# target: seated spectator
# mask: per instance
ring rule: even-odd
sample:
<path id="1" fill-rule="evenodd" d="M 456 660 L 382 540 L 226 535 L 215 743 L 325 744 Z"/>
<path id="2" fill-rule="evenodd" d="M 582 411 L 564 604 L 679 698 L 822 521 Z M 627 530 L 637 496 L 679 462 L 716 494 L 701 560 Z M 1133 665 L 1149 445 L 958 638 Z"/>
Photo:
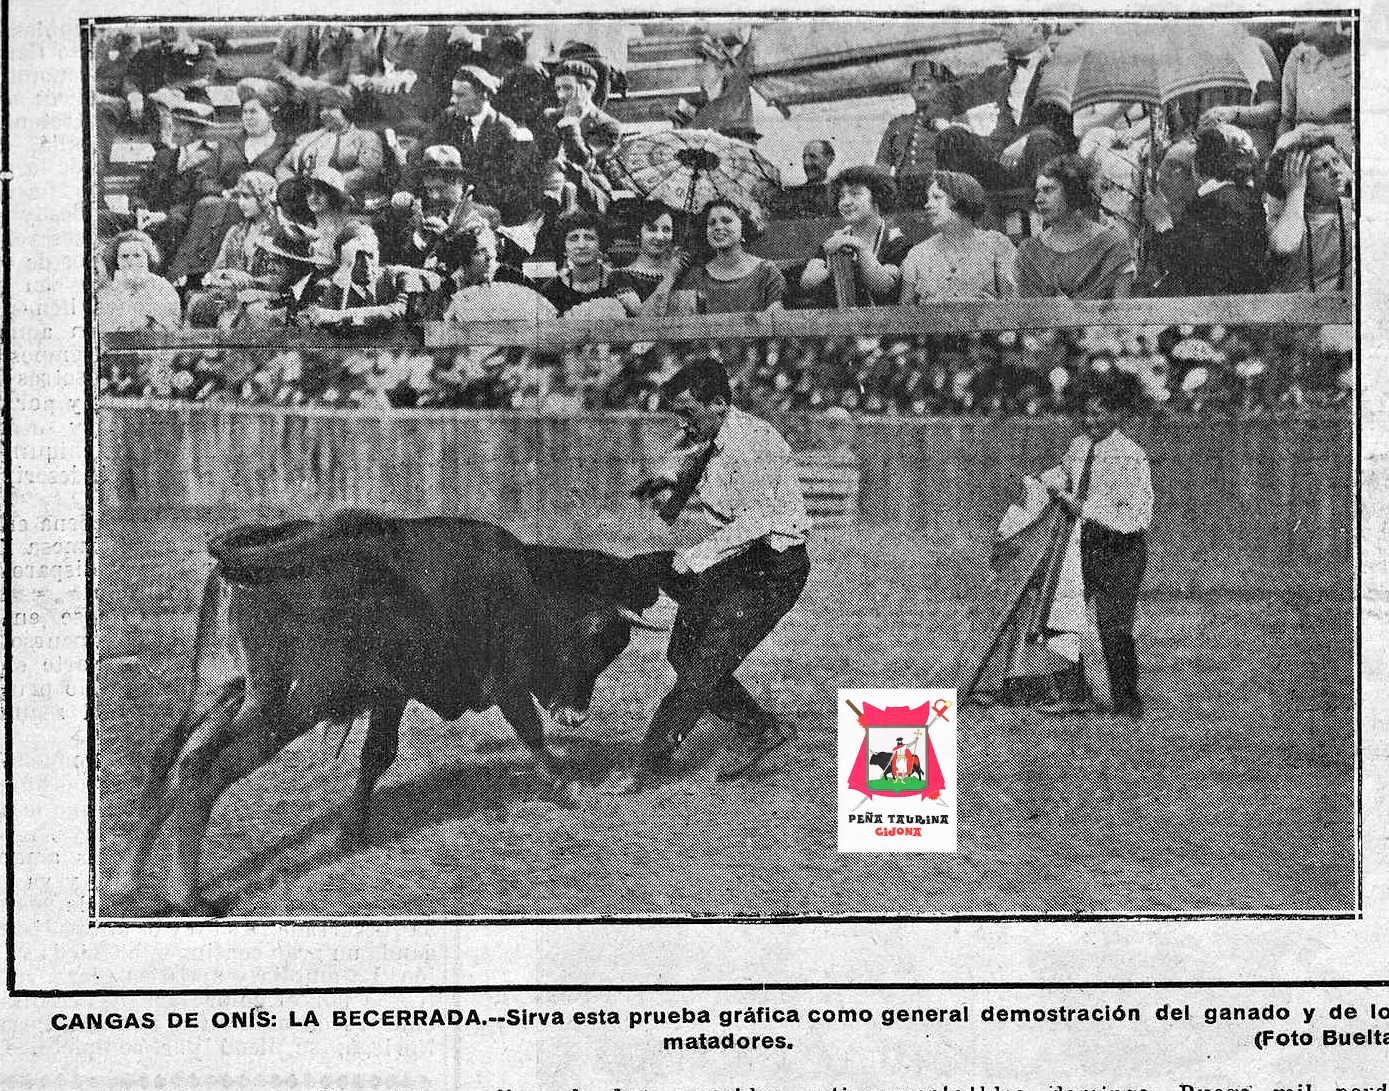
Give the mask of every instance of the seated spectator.
<path id="1" fill-rule="evenodd" d="M 277 228 L 275 211 L 276 183 L 273 177 L 261 171 L 246 171 L 236 183 L 231 195 L 231 200 L 241 219 L 225 233 L 219 252 L 203 279 L 203 291 L 189 297 L 188 322 L 195 326 L 235 326 L 248 316 L 263 314 L 267 303 L 279 297 L 287 271 L 283 261 L 265 247 L 273 241 Z"/>
<path id="2" fill-rule="evenodd" d="M 600 217 L 581 210 L 566 217 L 559 226 L 564 240 L 564 264 L 559 273 L 540 288 L 541 294 L 562 314 L 586 300 L 615 296 L 616 290 L 613 275 L 603 259 L 603 247 L 606 241 L 606 225 Z"/>
<path id="3" fill-rule="evenodd" d="M 968 173 L 980 179 L 987 189 L 1031 188 L 1042 165 L 1071 148 L 1072 121 L 1067 113 L 1054 104 L 1036 100 L 1042 74 L 1051 58 L 1047 25 L 1033 20 L 1023 20 L 1004 25 L 1001 42 L 1008 63 L 989 69 L 961 89 L 964 100 L 996 103 L 998 120 L 988 137 L 980 137 L 969 126 L 954 124 L 942 129 L 936 143 L 936 167 Z"/>
<path id="4" fill-rule="evenodd" d="M 829 308 L 841 305 L 830 263 L 847 255 L 852 267 L 851 298 L 842 305 L 894 305 L 900 296 L 900 267 L 911 246 L 901 231 L 883 218 L 896 208 L 897 189 L 887 171 L 879 167 L 861 166 L 844 170 L 831 182 L 831 194 L 844 225 L 821 245 L 820 254 L 809 260 L 800 277 L 800 286 L 814 307 Z"/>
<path id="5" fill-rule="evenodd" d="M 1265 183 L 1268 194 L 1268 238 L 1274 265 L 1273 279 L 1275 290 L 1286 292 L 1347 291 L 1354 282 L 1355 209 L 1348 192 L 1352 172 L 1341 155 L 1334 132 L 1309 128 L 1296 131 L 1269 159 Z"/>
<path id="6" fill-rule="evenodd" d="M 612 278 L 616 297 L 630 315 L 638 313 L 653 295 L 673 268 L 675 234 L 674 215 L 670 209 L 656 202 L 646 202 L 640 209 L 640 238 L 638 254 L 630 264 L 614 272 Z"/>
<path id="7" fill-rule="evenodd" d="M 1159 191 L 1149 200 L 1149 218 L 1157 232 L 1150 246 L 1150 259 L 1159 263 L 1165 275 L 1152 279 L 1157 293 L 1175 296 L 1197 296 L 1256 293 L 1265 290 L 1268 277 L 1267 260 L 1268 238 L 1263 207 L 1251 181 L 1258 162 L 1252 140 L 1245 131 L 1232 125 L 1206 123 L 1197 133 L 1193 165 L 1198 194 L 1175 224 Z"/>
<path id="8" fill-rule="evenodd" d="M 550 79 L 540 67 L 528 59 L 526 42 L 520 34 L 506 34 L 496 42 L 493 65 L 502 79 L 491 103 L 498 112 L 533 132 L 543 124 L 545 111 L 557 105 L 557 99 Z"/>
<path id="9" fill-rule="evenodd" d="M 567 60 L 556 71 L 552 84 L 561 106 L 545 111 L 543 123 L 534 133 L 541 159 L 556 159 L 563 165 L 567 179 L 576 185 L 580 208 L 599 214 L 605 213 L 611 196 L 611 187 L 602 170 L 602 162 L 621 137 L 621 123 L 595 106 L 594 92 L 598 82 L 598 72 L 590 63 L 578 60 Z"/>
<path id="10" fill-rule="evenodd" d="M 337 87 L 321 87 L 314 97 L 318 108 L 318 127 L 298 138 L 277 168 L 276 175 L 281 183 L 293 178 L 307 178 L 323 168 L 330 168 L 341 175 L 346 193 L 359 204 L 365 203 L 368 195 L 379 192 L 385 163 L 385 151 L 381 136 L 373 131 L 359 129 L 349 117 L 353 100 L 349 92 Z"/>
<path id="11" fill-rule="evenodd" d="M 466 173 L 458 149 L 451 145 L 434 145 L 424 149 L 415 170 L 418 181 L 415 193 L 401 192 L 396 194 L 389 209 L 379 218 L 378 227 L 386 257 L 390 262 L 425 269 L 436 249 L 455 235 L 484 228 L 495 230 L 501 220 L 497 209 L 473 201 L 471 185 L 465 188 Z"/>
<path id="12" fill-rule="evenodd" d="M 537 323 L 554 320 L 559 313 L 550 301 L 530 287 L 512 282 L 498 282 L 494 278 L 498 268 L 496 238 L 490 231 L 456 236 L 441 253 L 441 263 L 449 268 L 449 284 L 454 290 L 444 317 L 445 321 L 458 323 L 506 319 L 520 319 Z"/>
<path id="13" fill-rule="evenodd" d="M 163 252 L 175 254 L 187 230 L 192 211 L 198 200 L 209 193 L 214 184 L 211 180 L 219 148 L 216 142 L 206 139 L 207 119 L 200 113 L 183 106 L 160 108 L 160 134 L 155 146 L 154 158 L 131 203 L 135 226 L 149 235 Z"/>
<path id="14" fill-rule="evenodd" d="M 830 141 L 821 139 L 807 142 L 803 147 L 802 160 L 806 181 L 802 185 L 783 188 L 771 198 L 769 211 L 773 219 L 797 219 L 826 217 L 835 214 L 829 191 L 828 175 L 835 157 L 835 151 Z"/>
<path id="15" fill-rule="evenodd" d="M 218 253 L 224 234 L 241 219 L 231 192 L 244 172 L 253 171 L 273 175 L 290 148 L 287 138 L 275 129 L 275 120 L 283 101 L 283 93 L 274 85 L 257 89 L 243 82 L 237 89 L 241 104 L 241 133 L 217 146 L 215 160 L 203 174 L 204 189 L 210 191 L 195 204 L 183 241 L 169 264 L 167 275 L 173 281 L 201 276 L 210 268 Z"/>
<path id="16" fill-rule="evenodd" d="M 103 165 L 108 162 L 117 131 L 129 121 L 139 124 L 144 119 L 144 96 L 130 74 L 131 61 L 141 48 L 139 36 L 126 30 L 112 30 L 99 33 L 93 46 L 94 59 L 92 81 L 95 109 L 98 162 Z"/>
<path id="17" fill-rule="evenodd" d="M 447 88 L 435 77 L 438 66 L 444 62 L 449 31 L 446 25 L 389 23 L 367 27 L 358 51 L 363 71 L 349 74 L 349 81 L 359 97 L 359 120 L 379 131 L 388 129 L 415 138 L 433 121 L 447 104 Z"/>
<path id="18" fill-rule="evenodd" d="M 159 95 L 170 105 L 181 99 L 187 99 L 189 92 L 203 90 L 217 71 L 218 61 L 216 51 L 210 42 L 193 38 L 186 27 L 170 24 L 159 26 L 156 40 L 143 46 L 130 59 L 127 75 L 144 100 Z M 144 102 L 128 101 L 132 121 L 139 123 L 143 115 Z"/>
<path id="19" fill-rule="evenodd" d="M 117 235 L 107 246 L 107 264 L 113 271 L 112 280 L 97 292 L 97 324 L 100 332 L 157 330 L 172 331 L 179 329 L 181 310 L 180 300 L 173 286 L 155 272 L 160 262 L 159 250 L 149 235 L 134 229 Z"/>
<path id="20" fill-rule="evenodd" d="M 290 149 L 290 140 L 278 125 L 280 112 L 285 102 L 283 91 L 277 86 L 258 85 L 252 81 L 242 80 L 236 86 L 240 105 L 241 132 L 221 145 L 214 171 L 215 180 L 222 190 L 231 190 L 244 173 L 252 170 L 273 175 Z"/>
<path id="21" fill-rule="evenodd" d="M 317 261 L 330 266 L 336 264 L 338 257 L 336 241 L 352 219 L 352 203 L 342 175 L 332 167 L 321 167 L 295 188 L 282 183 L 279 189 L 280 205 L 293 221 L 306 229 L 311 251 Z M 291 188 L 292 198 L 286 198 L 285 190 Z"/>
<path id="22" fill-rule="evenodd" d="M 568 215 L 578 210 L 577 187 L 567 179 L 562 164 L 550 161 L 541 165 L 539 182 L 529 203 L 533 209 L 528 219 L 522 224 L 502 228 L 500 232 L 510 253 L 511 263 L 518 264 L 530 260 L 561 263 L 563 259 L 563 238 L 559 228 Z"/>
<path id="23" fill-rule="evenodd" d="M 927 195 L 927 213 L 934 235 L 910 249 L 901 267 L 901 304 L 912 305 L 930 299 L 989 299 L 1016 295 L 1015 273 L 1016 251 L 1010 240 L 1000 232 L 980 228 L 977 224 L 989 204 L 983 187 L 973 176 L 937 170 Z"/>
<path id="24" fill-rule="evenodd" d="M 1293 29 L 1299 41 L 1288 56 L 1283 67 L 1278 146 L 1282 146 L 1293 131 L 1304 124 L 1326 128 L 1332 132 L 1343 155 L 1354 154 L 1354 55 L 1348 22 L 1320 20 L 1298 22 Z"/>
<path id="25" fill-rule="evenodd" d="M 1093 169 L 1090 163 L 1072 153 L 1050 160 L 1037 176 L 1035 207 L 1045 227 L 1040 235 L 1024 239 L 1018 250 L 1017 277 L 1019 295 L 1027 297 L 1062 297 L 1074 299 L 1099 299 L 1128 297 L 1136 271 L 1129 240 L 1123 232 L 1111 226 L 1102 226 L 1092 217 L 1098 202 L 1092 186 Z"/>
<path id="26" fill-rule="evenodd" d="M 264 301 L 263 312 L 257 307 L 254 319 L 267 325 L 289 325 L 294 323 L 301 308 L 311 302 L 320 281 L 337 263 L 336 247 L 330 256 L 324 255 L 317 232 L 286 217 L 281 207 L 274 216 L 272 237 L 261 243 L 261 249 L 275 261 L 279 276 L 279 295 Z"/>
<path id="27" fill-rule="evenodd" d="M 424 132 L 409 161 L 417 166 L 425 148 L 443 145 L 457 150 L 463 172 L 479 200 L 498 209 L 505 223 L 519 223 L 530 214 L 528 194 L 534 172 L 534 146 L 527 133 L 510 118 L 496 112 L 490 101 L 498 86 L 496 78 L 477 65 L 463 65 L 453 76 L 450 107 Z"/>
<path id="28" fill-rule="evenodd" d="M 717 198 L 702 209 L 694 235 L 703 244 L 697 254 L 678 249 L 672 269 L 657 291 L 667 296 L 682 288 L 695 292 L 697 309 L 706 313 L 728 313 L 782 309 L 787 284 L 778 267 L 772 262 L 746 254 L 745 245 L 755 240 L 758 232 L 749 214 L 727 199 Z"/>
<path id="29" fill-rule="evenodd" d="M 905 207 L 916 209 L 923 207 L 933 172 L 937 169 L 936 144 L 939 133 L 947 127 L 951 118 L 960 111 L 962 104 L 958 87 L 937 64 L 931 61 L 918 61 L 911 65 L 911 77 L 907 88 L 915 104 L 914 112 L 894 117 L 883 134 L 876 157 L 876 165 L 892 173 Z"/>
<path id="30" fill-rule="evenodd" d="M 309 126 L 312 122 L 320 91 L 326 87 L 347 88 L 353 76 L 362 75 L 369 67 L 363 55 L 365 34 L 362 27 L 293 22 L 286 25 L 260 79 L 278 83 L 287 94 L 293 129 Z"/>
<path id="31" fill-rule="evenodd" d="M 397 323 L 406 317 L 411 295 L 424 291 L 423 281 L 408 270 L 381 266 L 378 240 L 370 226 L 359 221 L 348 225 L 338 238 L 338 265 L 331 275 L 320 278 L 310 288 L 306 305 L 300 309 L 297 319 L 300 324 L 318 327 L 352 328 Z"/>

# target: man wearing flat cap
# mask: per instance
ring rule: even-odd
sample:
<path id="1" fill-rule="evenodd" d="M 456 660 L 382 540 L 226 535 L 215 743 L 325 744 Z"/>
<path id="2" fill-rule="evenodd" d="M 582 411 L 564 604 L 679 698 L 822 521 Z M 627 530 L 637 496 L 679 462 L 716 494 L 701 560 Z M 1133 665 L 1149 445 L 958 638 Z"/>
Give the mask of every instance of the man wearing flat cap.
<path id="1" fill-rule="evenodd" d="M 445 145 L 457 150 L 463 177 L 473 188 L 473 196 L 479 201 L 500 210 L 504 223 L 519 223 L 529 215 L 528 184 L 533 173 L 534 147 L 529 132 L 495 109 L 490 102 L 500 82 L 487 70 L 472 64 L 460 66 L 452 79 L 450 105 L 435 123 L 423 133 L 407 162 L 418 169 L 428 148 Z"/>
<path id="2" fill-rule="evenodd" d="M 594 93 L 599 79 L 597 70 L 585 60 L 565 60 L 554 70 L 553 85 L 560 107 L 545 112 L 545 121 L 536 137 L 541 158 L 559 162 L 564 166 L 566 177 L 576 185 L 580 207 L 599 214 L 605 213 L 611 196 L 611 189 L 601 168 L 601 162 L 621 138 L 621 126 L 618 121 L 598 108 L 594 101 Z"/>

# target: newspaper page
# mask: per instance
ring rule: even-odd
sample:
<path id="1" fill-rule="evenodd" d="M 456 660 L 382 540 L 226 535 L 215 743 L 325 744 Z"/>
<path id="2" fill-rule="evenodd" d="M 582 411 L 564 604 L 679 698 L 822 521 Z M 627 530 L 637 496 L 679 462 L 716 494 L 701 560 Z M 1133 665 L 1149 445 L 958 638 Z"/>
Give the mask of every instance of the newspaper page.
<path id="1" fill-rule="evenodd" d="M 1380 353 L 1384 12 L 1376 7 L 1069 4 L 1031 15 L 970 2 L 937 11 L 509 7 L 248 2 L 234 10 L 59 0 L 8 5 L 3 86 L 6 531 L 6 1087 L 633 1089 L 1384 1091 L 1389 1074 L 1379 693 Z"/>

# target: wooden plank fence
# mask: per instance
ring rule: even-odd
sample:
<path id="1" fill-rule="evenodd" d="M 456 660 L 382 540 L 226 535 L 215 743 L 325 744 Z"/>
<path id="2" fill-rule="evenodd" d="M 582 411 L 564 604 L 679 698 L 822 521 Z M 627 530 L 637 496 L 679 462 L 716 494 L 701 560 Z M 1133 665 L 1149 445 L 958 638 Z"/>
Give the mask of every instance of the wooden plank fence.
<path id="1" fill-rule="evenodd" d="M 284 408 L 111 399 L 100 404 L 98 446 L 100 517 L 157 521 L 162 512 L 215 511 L 222 523 L 274 514 L 322 515 L 349 505 L 412 515 L 474 515 L 541 534 L 629 523 L 636 510 L 629 491 L 661 462 L 677 436 L 674 419 L 661 414 L 625 413 L 548 416 L 495 410 Z M 1267 593 L 1285 585 L 1285 574 L 1270 582 L 1269 571 L 1297 572 L 1299 579 L 1345 585 L 1354 578 L 1356 505 L 1354 421 L 1340 418 L 1244 421 L 1156 417 L 1139 425 L 1136 436 L 1150 454 L 1158 500 L 1153 535 L 1155 579 L 1172 586 L 1208 578 Z M 985 542 L 1020 491 L 1020 477 L 1058 464 L 1075 431 L 1072 422 L 1055 418 L 921 418 L 786 416 L 775 421 L 794 449 L 816 521 L 845 527 L 879 527 L 919 536 L 946 549 Z"/>

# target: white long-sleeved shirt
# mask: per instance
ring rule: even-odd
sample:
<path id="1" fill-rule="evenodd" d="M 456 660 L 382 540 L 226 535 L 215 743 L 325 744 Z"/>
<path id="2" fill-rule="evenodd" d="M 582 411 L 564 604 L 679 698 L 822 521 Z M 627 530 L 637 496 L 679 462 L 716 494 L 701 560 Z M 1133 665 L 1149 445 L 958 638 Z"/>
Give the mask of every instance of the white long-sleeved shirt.
<path id="1" fill-rule="evenodd" d="M 770 423 L 731 407 L 714 441 L 714 450 L 694 494 L 696 501 L 716 533 L 681 554 L 691 571 L 703 572 L 715 564 L 740 553 L 761 539 L 780 552 L 804 543 L 809 523 L 798 473 L 789 445 Z"/>
<path id="2" fill-rule="evenodd" d="M 1142 447 L 1117 429 L 1095 445 L 1095 459 L 1083 508 L 1082 518 L 1117 532 L 1131 534 L 1147 530 L 1151 523 L 1154 498 L 1149 461 Z M 1081 435 L 1071 444 L 1066 461 L 1072 489 L 1077 489 L 1091 444 L 1087 436 Z"/>

